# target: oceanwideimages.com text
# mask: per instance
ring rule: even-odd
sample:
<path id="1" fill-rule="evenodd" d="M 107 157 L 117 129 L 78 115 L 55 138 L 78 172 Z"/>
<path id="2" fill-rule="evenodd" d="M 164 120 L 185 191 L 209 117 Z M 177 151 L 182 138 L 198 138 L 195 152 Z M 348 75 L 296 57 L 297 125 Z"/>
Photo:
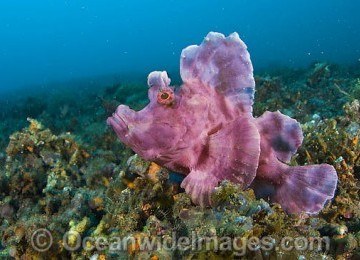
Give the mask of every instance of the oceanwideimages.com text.
<path id="1" fill-rule="evenodd" d="M 82 249 L 90 251 L 126 251 L 130 248 L 140 251 L 168 250 L 171 251 L 175 250 L 192 251 L 208 250 L 219 251 L 233 251 L 239 256 L 244 255 L 250 251 L 272 251 L 276 250 L 289 251 L 295 250 L 300 251 L 328 251 L 330 247 L 330 239 L 327 237 L 307 237 L 301 236 L 295 237 L 285 236 L 280 239 L 276 239 L 270 236 L 265 236 L 260 238 L 255 236 L 245 237 L 233 237 L 201 236 L 194 231 L 188 236 L 179 236 L 174 232 L 170 235 L 161 237 L 144 235 L 119 237 L 82 237 L 77 231 L 69 231 L 63 235 L 62 243 L 65 250 L 72 251 Z M 39 229 L 32 234 L 31 243 L 34 249 L 40 252 L 44 252 L 50 249 L 53 242 L 51 233 L 45 229 Z"/>

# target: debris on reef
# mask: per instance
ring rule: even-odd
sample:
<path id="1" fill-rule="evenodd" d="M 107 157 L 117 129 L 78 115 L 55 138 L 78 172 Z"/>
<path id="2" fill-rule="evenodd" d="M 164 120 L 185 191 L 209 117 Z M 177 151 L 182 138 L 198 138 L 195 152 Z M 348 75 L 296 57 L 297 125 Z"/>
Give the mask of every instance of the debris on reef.
<path id="1" fill-rule="evenodd" d="M 360 86 L 357 82 L 358 81 L 348 77 L 348 73 L 343 71 L 339 66 L 326 63 L 316 63 L 306 70 L 294 70 L 286 71 L 280 70 L 270 74 L 265 72 L 259 75 L 255 76 L 257 91 L 255 96 L 254 113 L 258 115 L 268 110 L 273 111 L 280 110 L 285 114 L 304 122 L 312 120 L 312 116 L 316 114 L 321 118 L 330 118 L 341 114 L 343 105 L 348 102 L 360 98 L 359 91 L 355 92 Z"/>
<path id="2" fill-rule="evenodd" d="M 31 238 L 34 232 L 41 228 L 46 228 L 52 235 L 54 241 L 61 241 L 64 233 L 73 226 L 78 226 L 84 218 L 88 218 L 86 228 L 96 224 L 99 216 L 103 215 L 103 211 L 99 205 L 93 206 L 92 201 L 99 199 L 104 200 L 104 190 L 107 186 L 98 184 L 96 190 L 92 188 L 91 184 L 86 185 L 86 181 L 90 182 L 93 172 L 102 169 L 95 166 L 91 168 L 87 167 L 86 162 L 90 156 L 88 152 L 76 143 L 71 135 L 64 135 L 56 136 L 48 129 L 44 129 L 40 123 L 33 119 L 29 119 L 30 125 L 21 132 L 17 132 L 10 136 L 10 141 L 6 151 L 7 155 L 5 170 L 0 173 L 1 192 L 0 197 L 1 227 L 0 232 L 2 240 L 2 245 L 8 249 L 8 255 L 17 258 L 24 257 L 28 258 L 60 255 L 67 256 L 69 252 L 64 251 L 60 244 L 54 243 L 45 255 L 40 251 L 31 246 Z"/>
<path id="3" fill-rule="evenodd" d="M 230 182 L 223 181 L 212 197 L 216 203 L 213 209 L 202 209 L 192 203 L 189 196 L 180 188 L 178 176 L 152 162 L 143 160 L 119 143 L 102 122 L 108 115 L 106 107 L 99 109 L 103 102 L 118 99 L 125 90 L 126 94 L 123 98 L 127 104 L 141 107 L 146 101 L 146 89 L 142 86 L 127 88 L 126 84 L 111 86 L 102 92 L 96 89 L 82 93 L 82 100 L 63 109 L 64 116 L 58 114 L 60 104 L 71 103 L 73 96 L 62 96 L 55 103 L 56 97 L 31 99 L 44 104 L 28 107 L 18 101 L 14 110 L 9 103 L 4 108 L 0 123 L 2 134 L 0 144 L 0 259 L 16 258 L 49 259 L 53 258 L 74 259 L 147 259 L 206 259 L 210 258 L 223 259 L 253 258 L 264 259 L 354 259 L 360 258 L 360 212 L 359 134 L 360 117 L 358 93 L 360 72 L 350 72 L 327 63 L 329 72 L 316 75 L 322 79 L 310 86 L 307 79 L 314 73 L 315 65 L 305 70 L 284 70 L 256 75 L 257 90 L 254 114 L 259 116 L 266 110 L 280 110 L 285 114 L 294 116 L 300 122 L 305 137 L 303 144 L 291 161 L 291 165 L 299 165 L 326 162 L 335 166 L 339 177 L 339 184 L 335 196 L 318 215 L 287 215 L 278 204 L 273 204 L 266 200 L 257 200 L 252 189 L 243 190 Z M 49 250 L 40 252 L 31 245 L 33 233 L 40 228 L 48 229 L 53 237 L 53 243 Z M 282 248 L 281 243 L 285 238 L 292 238 L 304 243 L 308 242 L 308 249 L 302 250 Z M 89 240 L 77 250 L 69 251 L 65 246 L 75 245 L 77 234 Z M 338 84 L 349 96 L 335 88 L 334 83 Z M 28 115 L 36 116 L 36 120 L 25 121 Z M 315 103 L 309 102 L 310 98 L 318 99 Z M 263 248 L 257 248 L 258 238 Z M 289 246 L 294 246 L 294 241 L 287 241 Z M 30 115 L 24 111 L 34 108 Z M 144 240 L 155 243 L 143 245 Z M 14 111 L 15 116 L 11 117 L 8 111 Z M 302 249 L 302 244 L 297 244 L 298 249 Z M 316 108 L 319 103 L 325 104 Z"/>

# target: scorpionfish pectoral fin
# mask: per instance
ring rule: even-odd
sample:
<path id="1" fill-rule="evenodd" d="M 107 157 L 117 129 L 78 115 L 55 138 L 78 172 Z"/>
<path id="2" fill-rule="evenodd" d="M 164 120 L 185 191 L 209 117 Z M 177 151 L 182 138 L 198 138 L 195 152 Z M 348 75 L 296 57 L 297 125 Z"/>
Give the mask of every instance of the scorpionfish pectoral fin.
<path id="1" fill-rule="evenodd" d="M 228 123 L 214 132 L 210 132 L 207 143 L 204 147 L 199 163 L 189 174 L 183 181 L 181 185 L 191 197 L 193 202 L 202 206 L 207 206 L 211 204 L 211 193 L 221 180 L 228 180 L 238 184 L 245 188 L 250 185 L 255 177 L 258 165 L 260 152 L 260 138 L 259 133 L 251 117 L 240 117 L 233 121 Z"/>

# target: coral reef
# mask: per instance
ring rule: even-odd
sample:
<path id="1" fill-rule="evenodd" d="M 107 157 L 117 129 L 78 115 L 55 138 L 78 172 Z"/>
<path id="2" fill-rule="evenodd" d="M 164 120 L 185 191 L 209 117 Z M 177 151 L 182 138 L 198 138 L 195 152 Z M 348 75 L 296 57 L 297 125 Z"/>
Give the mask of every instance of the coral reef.
<path id="1" fill-rule="evenodd" d="M 285 74 L 283 70 L 276 71 L 270 74 L 265 72 L 255 77 L 257 89 L 254 106 L 254 114 L 259 115 L 268 110 L 273 111 L 279 110 L 287 115 L 295 118 L 302 122 L 310 121 L 314 115 L 324 118 L 329 118 L 342 114 L 342 106 L 346 103 L 360 97 L 355 91 L 358 87 L 353 78 L 349 77 L 347 72 L 342 71 L 342 68 L 335 65 L 324 63 L 315 63 L 307 70 L 287 70 Z"/>
<path id="2" fill-rule="evenodd" d="M 82 93 L 82 102 L 72 103 L 72 95 L 64 93 L 58 97 L 30 99 L 35 105 L 7 104 L 1 114 L 0 165 L 0 259 L 9 259 L 183 259 L 358 259 L 360 255 L 360 165 L 359 152 L 360 120 L 358 82 L 360 74 L 334 65 L 312 66 L 307 71 L 283 70 L 256 76 L 257 88 L 255 114 L 259 115 L 266 110 L 279 110 L 298 119 L 304 133 L 303 145 L 291 161 L 292 166 L 325 162 L 334 165 L 339 177 L 339 181 L 335 196 L 318 215 L 297 214 L 288 216 L 278 204 L 256 199 L 252 189 L 244 190 L 228 181 L 222 182 L 213 195 L 214 208 L 203 209 L 195 205 L 180 187 L 182 177 L 161 167 L 154 163 L 145 161 L 122 145 L 103 123 L 116 103 L 114 97 L 131 105 L 142 106 L 146 98 L 146 88 L 139 86 L 114 85 L 102 90 L 96 89 Z M 50 248 L 44 251 L 34 248 L 33 234 L 42 227 L 51 233 L 53 240 Z M 309 101 L 311 97 L 320 100 L 325 105 L 318 107 Z M 89 238 L 76 250 L 68 249 L 77 248 L 78 237 Z M 289 240 L 282 245 L 284 238 L 295 238 L 297 242 Z M 26 121 L 28 115 L 37 118 Z M 15 111 L 12 118 L 7 111 Z M 309 243 L 305 251 L 304 243 Z"/>
<path id="3" fill-rule="evenodd" d="M 102 202 L 105 198 L 104 191 L 109 181 L 99 182 L 97 173 L 104 179 L 112 177 L 105 173 L 106 166 L 111 168 L 111 162 L 106 161 L 104 156 L 101 163 L 97 164 L 91 163 L 88 167 L 86 162 L 91 155 L 73 140 L 72 136 L 67 134 L 56 136 L 48 129 L 44 129 L 38 121 L 29 118 L 30 125 L 21 132 L 17 132 L 10 136 L 10 141 L 6 150 L 7 156 L 4 171 L 0 174 L 1 192 L 0 196 L 1 230 L 2 244 L 8 248 L 8 254 L 14 257 L 28 257 L 45 256 L 40 252 L 36 251 L 31 245 L 31 239 L 33 232 L 40 228 L 45 228 L 51 232 L 54 241 L 61 241 L 64 233 L 70 228 L 70 230 L 81 225 L 83 230 L 97 224 L 99 216 L 104 215 Z M 46 255 L 50 254 L 59 255 L 62 251 L 64 256 L 69 255 L 58 243 L 54 243 Z M 86 220 L 86 224 L 81 224 Z"/>

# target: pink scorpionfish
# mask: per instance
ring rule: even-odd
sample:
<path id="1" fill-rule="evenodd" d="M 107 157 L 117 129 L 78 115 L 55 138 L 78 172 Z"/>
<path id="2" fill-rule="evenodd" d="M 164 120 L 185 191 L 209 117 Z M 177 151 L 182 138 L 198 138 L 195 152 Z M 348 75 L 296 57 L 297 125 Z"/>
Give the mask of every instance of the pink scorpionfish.
<path id="1" fill-rule="evenodd" d="M 112 116 L 107 121 L 112 127 L 121 141 L 143 158 L 154 162 L 173 171 L 186 175 L 181 184 L 194 203 L 203 206 L 211 205 L 211 193 L 220 181 L 227 180 L 239 184 L 244 188 L 251 186 L 259 196 L 265 196 L 280 204 L 287 213 L 317 213 L 323 208 L 326 201 L 333 198 L 337 183 L 337 175 L 334 167 L 327 164 L 300 166 L 291 166 L 287 165 L 302 142 L 303 137 L 299 122 L 279 112 L 265 112 L 261 117 L 253 117 L 252 112 L 255 88 L 252 63 L 246 46 L 235 32 L 227 37 L 220 33 L 210 32 L 199 46 L 193 45 L 184 49 L 181 54 L 180 71 L 183 83 L 178 89 L 170 85 L 170 79 L 165 71 L 154 71 L 148 75 L 148 95 L 150 102 L 145 108 L 137 112 L 124 105 L 120 105 Z"/>

